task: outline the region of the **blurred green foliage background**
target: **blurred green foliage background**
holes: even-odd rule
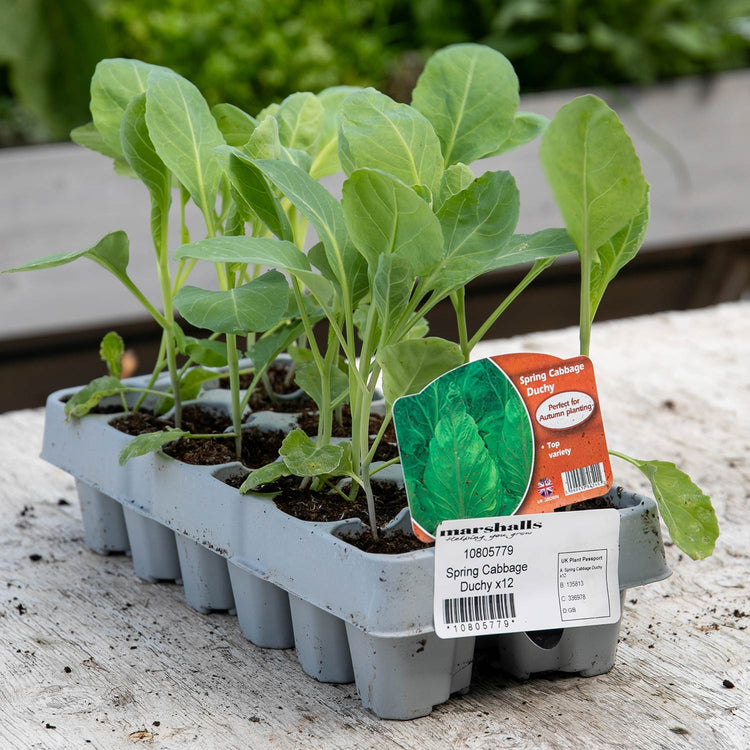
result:
[[[454,42],[479,41],[497,48],[513,61],[524,91],[607,84],[646,83],[687,74],[706,73],[750,64],[750,0],[449,0],[138,0],[0,0],[0,146],[66,138],[71,128],[88,121],[88,83],[97,60],[110,56],[134,57],[171,67],[194,82],[212,104],[226,100],[252,113],[296,90],[316,91],[335,84],[374,85],[399,100],[407,100],[425,58],[437,48]]]

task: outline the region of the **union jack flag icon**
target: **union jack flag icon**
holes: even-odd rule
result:
[[[554,490],[553,484],[550,478],[544,478],[539,480],[537,484],[537,490],[541,497],[548,497],[553,494]]]

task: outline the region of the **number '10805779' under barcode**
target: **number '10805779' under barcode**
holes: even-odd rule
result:
[[[452,598],[443,600],[444,623],[448,625],[459,623],[482,622],[516,617],[514,598],[512,593],[492,595]]]
[[[599,463],[560,473],[561,474],[565,496],[606,485],[606,480],[603,463]]]

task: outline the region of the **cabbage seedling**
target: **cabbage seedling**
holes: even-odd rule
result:
[[[617,115],[599,98],[589,95],[575,99],[560,109],[546,131],[542,141],[540,156],[552,190],[579,255],[581,268],[580,307],[580,353],[588,356],[592,323],[607,286],[637,253],[643,243],[649,219],[649,190],[633,145]],[[611,450],[611,454],[636,466],[650,481],[660,512],[675,543],[693,559],[707,557],[712,553],[719,531],[715,514],[709,498],[674,464],[658,460],[639,460]]]

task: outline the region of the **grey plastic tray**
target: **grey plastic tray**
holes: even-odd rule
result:
[[[364,706],[382,718],[408,719],[429,714],[434,706],[469,688],[475,639],[441,640],[435,635],[432,620],[434,550],[426,549],[399,555],[366,554],[340,538],[341,533],[362,527],[360,520],[311,524],[281,512],[267,495],[243,495],[220,480],[244,470],[238,463],[207,467],[183,464],[159,452],[139,457],[120,468],[117,456],[131,438],[107,425],[114,415],[93,415],[65,422],[63,398],[76,391],[75,387],[52,394],[48,399],[42,457],[73,475],[77,479],[87,544],[98,553],[131,550],[136,574],[147,580],[183,580],[187,603],[199,611],[236,610],[243,635],[260,647],[280,648],[296,646],[302,670],[319,680],[333,682],[355,681]],[[554,648],[541,648],[523,633],[497,638],[503,665],[519,678],[552,668],[594,675],[613,667],[619,623],[592,639],[597,626],[566,629]],[[641,585],[668,577],[655,502],[624,490],[611,495],[620,512],[620,589]],[[204,395],[203,402],[225,409],[227,394],[214,389]],[[400,516],[397,525],[408,525],[408,516]]]

